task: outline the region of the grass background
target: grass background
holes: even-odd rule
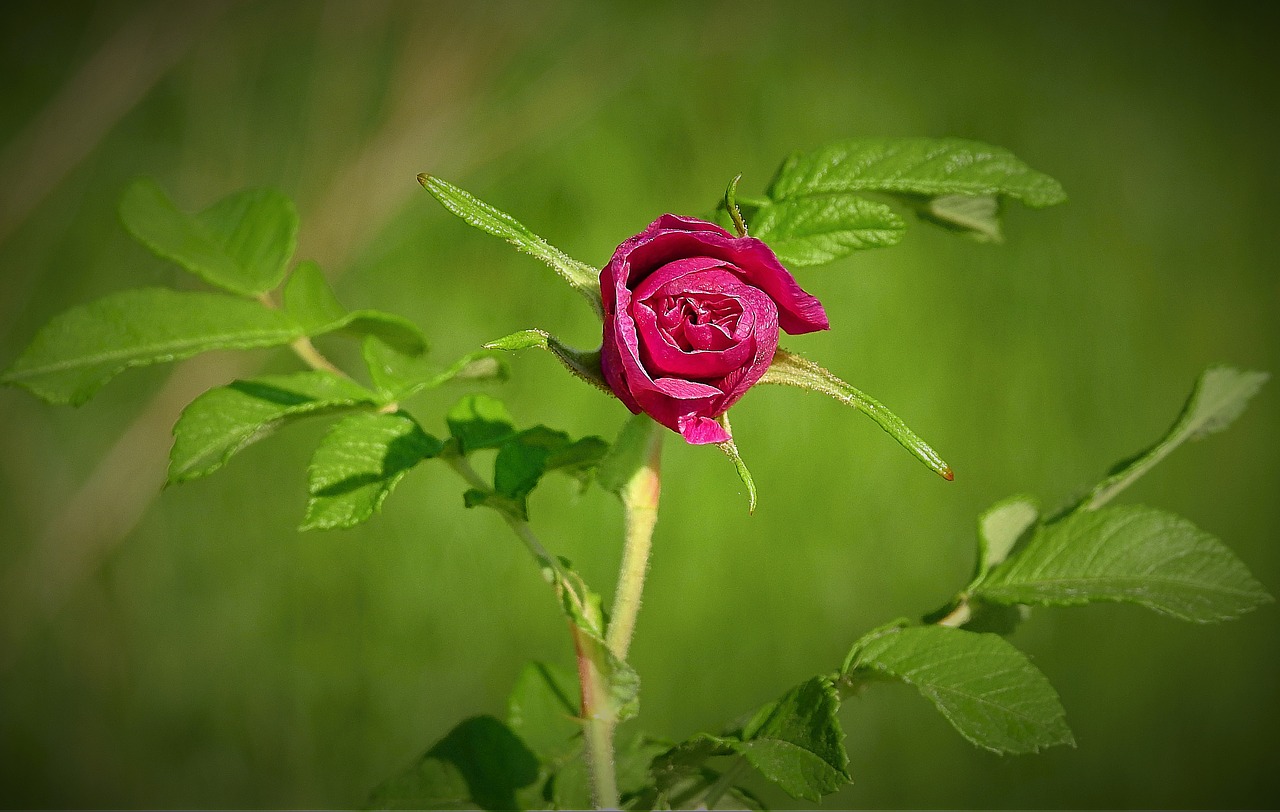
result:
[[[8,363],[52,314],[129,285],[189,283],[125,237],[113,209],[128,179],[151,174],[188,210],[245,186],[274,185],[298,200],[303,222],[298,258],[317,258],[348,305],[386,308],[422,323],[443,362],[514,330],[539,325],[582,347],[598,339],[592,315],[540,265],[448,216],[413,180],[423,170],[454,180],[592,264],[662,211],[704,212],[739,170],[747,193],[759,191],[786,152],[856,135],[958,135],[1000,144],[1064,183],[1071,202],[1042,212],[1010,207],[1004,246],[978,246],[914,222],[902,246],[801,273],[801,283],[825,302],[834,329],[789,342],[888,404],[942,452],[958,473],[951,485],[929,473],[864,418],[796,390],[756,390],[733,412],[736,434],[762,494],[752,518],[731,467],[718,453],[669,442],[663,512],[632,660],[645,680],[640,727],[674,738],[712,727],[835,665],[860,633],[897,615],[917,616],[947,600],[972,567],[974,516],[1000,497],[1027,491],[1053,506],[1165,430],[1200,370],[1215,362],[1280,372],[1274,28],[1243,7],[1142,3],[624,3],[220,2],[202,6],[118,1],[5,6],[0,25],[0,363]],[[17,390],[0,391],[0,797],[5,806],[347,807],[468,714],[500,711],[519,666],[531,658],[570,662],[564,627],[527,556],[495,516],[463,510],[458,481],[431,464],[404,480],[379,517],[355,531],[299,534],[307,459],[325,426],[310,422],[245,452],[215,478],[162,490],[168,430],[182,405],[204,387],[292,362],[283,352],[212,356],[123,376],[80,410],[48,407]],[[843,710],[855,783],[824,807],[1273,807],[1280,804],[1280,622],[1274,605],[1221,627],[1192,627],[1126,606],[1038,612],[1014,637],[1059,689],[1079,746],[1029,757],[998,757],[973,749],[906,687],[878,687]],[[1226,541],[1274,593],[1280,585],[1279,400],[1272,382],[1229,433],[1182,449],[1123,497],[1177,511]],[[619,508],[598,491],[577,499],[556,482],[532,499],[538,532],[604,591],[617,565]],[[625,411],[562,374],[551,358],[524,354],[500,394],[520,420],[611,437]],[[456,393],[440,392],[416,405],[429,431]]]

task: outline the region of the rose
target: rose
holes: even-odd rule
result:
[[[665,213],[641,233],[622,243],[600,275],[604,314],[604,331],[601,360],[602,372],[611,389],[633,413],[643,412],[680,434],[691,444],[720,443],[731,437],[718,420],[767,371],[777,347],[780,328],[794,335],[830,328],[822,303],[802,289],[769,247],[756,238],[734,236],[712,223]]]

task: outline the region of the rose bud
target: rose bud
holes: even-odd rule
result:
[[[604,320],[601,370],[610,388],[634,414],[643,412],[680,434],[691,444],[722,443],[731,437],[718,420],[765,373],[773,359],[781,329],[794,335],[830,328],[822,303],[802,289],[769,247],[756,238],[734,236],[715,224],[665,213],[642,232],[621,244],[600,275]]]

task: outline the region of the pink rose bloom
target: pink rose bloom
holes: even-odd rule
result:
[[[769,247],[755,237],[735,237],[714,223],[665,213],[640,234],[622,243],[600,275],[604,312],[602,372],[611,389],[633,413],[643,412],[680,434],[691,444],[721,443],[731,439],[717,419],[765,374],[773,358],[781,329],[794,335],[830,328],[822,303],[802,289]]]

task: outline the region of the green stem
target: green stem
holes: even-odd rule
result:
[[[660,463],[662,427],[652,422],[646,440],[644,461],[618,493],[624,505],[625,526],[623,554],[611,618],[605,634],[605,647],[619,661],[625,660],[633,636],[647,569],[660,492]],[[605,655],[598,644],[573,628],[582,692],[582,713],[593,804],[598,809],[615,809],[619,803],[614,752],[614,735],[617,723],[616,709],[607,696],[608,686],[600,667]]]
[[[654,423],[648,441],[646,462],[621,491],[626,517],[624,554],[615,607],[615,618],[607,630],[607,649],[623,660],[635,626],[656,514],[659,490],[660,428]],[[597,809],[617,809],[619,804],[613,743],[617,712],[609,695],[608,679],[603,668],[607,656],[598,643],[572,622],[568,623],[575,646],[582,700],[581,709],[593,804]],[[540,566],[550,572],[549,579],[560,595],[574,602],[582,616],[595,615],[595,622],[603,627],[602,618],[583,602],[560,562],[547,551],[526,521],[505,512],[499,512],[516,536],[521,540]],[[291,346],[296,355],[312,368],[346,375],[321,354],[307,338],[301,338]],[[492,490],[464,456],[454,453],[441,456],[469,486],[487,492]],[[398,408],[398,404],[387,404],[391,412]],[[263,302],[272,305],[268,297]]]
[[[724,770],[716,781],[703,793],[700,808],[713,809],[725,792],[729,790],[741,774],[745,771],[748,762],[739,755],[730,766]]]
[[[625,660],[634,631],[647,570],[653,532],[656,524],[661,485],[660,469],[662,426],[651,422],[644,461],[619,493],[624,506],[625,533],[623,554],[611,617],[606,636],[606,642],[611,652],[620,660]]]
[[[599,809],[613,809],[619,806],[615,764],[613,756],[613,736],[616,725],[616,713],[609,695],[608,679],[601,667],[606,658],[598,643],[571,621],[568,625],[573,640],[581,694],[581,715],[587,761],[591,780],[592,804]],[[502,513],[504,520],[541,566],[552,571],[551,579],[558,592],[575,602],[583,616],[592,614],[592,608],[584,605],[580,597],[571,587],[569,579],[562,566],[543,546],[528,523],[509,514]],[[447,463],[473,488],[488,491],[489,487],[464,457],[457,455],[446,455]]]
[[[570,623],[570,630],[574,640],[582,698],[581,709],[587,764],[589,772],[592,804],[597,809],[617,809],[619,804],[613,746],[613,737],[616,724],[615,713],[608,695],[607,679],[599,665],[602,655],[596,642],[583,633],[581,629]]]

